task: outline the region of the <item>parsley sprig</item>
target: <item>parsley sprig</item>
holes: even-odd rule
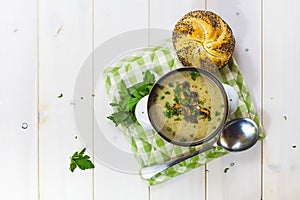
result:
[[[139,100],[145,96],[149,93],[152,87],[155,82],[155,78],[153,74],[148,70],[144,73],[143,81],[132,86],[128,88],[127,88],[125,83],[124,80],[121,80],[119,90],[119,94],[120,98],[119,102],[115,103],[110,103],[111,106],[115,108],[115,112],[109,116],[107,118],[111,120],[115,125],[116,126],[121,125],[119,124],[126,126],[124,127],[128,127],[136,122],[137,122],[134,112],[135,112],[135,107]]]

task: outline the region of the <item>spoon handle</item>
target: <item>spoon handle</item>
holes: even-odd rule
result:
[[[209,145],[201,149],[189,154],[183,156],[178,158],[172,159],[166,162],[158,164],[151,165],[140,169],[140,174],[143,179],[149,179],[159,173],[181,162],[199,154],[211,149],[212,148],[218,145],[217,144],[216,142],[212,144],[214,145]]]

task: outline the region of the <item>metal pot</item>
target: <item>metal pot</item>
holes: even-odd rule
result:
[[[222,83],[212,74],[204,70],[192,67],[174,69],[161,77],[153,86],[148,96],[146,96],[139,101],[136,107],[135,112],[137,120],[144,128],[153,129],[163,138],[170,143],[181,146],[193,146],[205,143],[213,138],[222,130],[229,115],[235,112],[238,105],[238,96],[234,89],[230,86]],[[215,106],[222,106],[222,112],[218,115],[218,123],[214,117],[213,121],[211,117],[213,109],[204,108],[202,105],[203,103],[195,90],[197,85],[203,85],[209,89],[205,91],[212,102],[217,102]],[[170,105],[166,100],[157,103],[158,94],[161,90],[170,93],[169,90],[174,96]],[[198,131],[200,126],[205,126],[206,124],[208,132],[202,137],[195,136],[191,132]],[[187,73],[196,74],[202,78],[196,79],[194,85],[187,85],[194,81],[187,78]],[[174,126],[179,127],[179,131],[171,133],[172,126],[165,127],[170,121],[174,122]],[[193,135],[189,140],[185,140],[185,135]],[[175,122],[174,117],[181,120],[180,122]],[[185,127],[191,127],[191,125],[196,128],[192,130]],[[210,123],[215,123],[213,129]],[[159,98],[163,99],[164,95]],[[167,88],[167,90],[161,89],[163,88]],[[197,91],[200,91],[198,87]],[[174,82],[174,84],[169,84]]]

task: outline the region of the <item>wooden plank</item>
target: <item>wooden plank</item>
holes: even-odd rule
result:
[[[183,2],[176,2],[169,0],[165,0],[161,1],[157,0],[151,0],[150,3],[150,20],[149,20],[151,29],[152,28],[159,28],[168,30],[172,30],[179,19],[189,12],[195,10],[204,10],[205,8],[205,2],[204,0],[198,1],[194,1],[190,0]]]
[[[234,55],[241,70],[249,90],[252,96],[252,99],[256,108],[260,113],[261,105],[261,56],[261,9],[259,0],[252,1],[248,0],[244,1],[231,1],[233,0],[221,1],[214,0],[210,1],[207,1],[207,9],[216,13],[222,17],[231,27],[234,33],[236,40],[236,46]],[[251,149],[240,153],[232,153],[210,163],[208,165],[207,199],[219,200],[222,199],[250,199],[260,199],[261,193],[261,151],[260,142]]]
[[[96,119],[94,123],[94,154],[97,161],[97,166],[95,169],[95,199],[131,199],[133,200],[148,199],[149,194],[147,184],[141,179],[137,173],[139,168],[131,152],[130,145],[125,139],[124,135],[110,122],[104,117],[98,125]],[[107,1],[101,0],[95,1],[94,10],[94,46],[95,50],[94,55],[94,81],[96,89],[98,81],[101,81],[101,74],[110,60],[110,56],[103,56],[102,50],[108,48],[102,45],[107,43],[113,59],[117,57],[121,54],[127,51],[126,47],[133,46],[130,50],[147,46],[148,41],[148,37],[139,39],[132,37],[125,42],[122,38],[130,37],[131,31],[138,29],[146,29],[148,25],[148,2],[139,0],[129,0],[125,1],[119,0]],[[95,107],[95,113],[101,113],[101,117],[103,117],[103,113],[102,109],[106,110],[109,106],[109,102],[105,105]],[[106,97],[104,90],[100,90],[98,94],[96,91],[95,106],[97,102],[100,96]],[[101,130],[104,130],[105,135],[101,135]],[[105,55],[110,52],[105,51]],[[106,140],[107,138],[112,140]]]
[[[2,198],[11,199],[38,200],[38,152],[37,139],[38,135],[37,126],[37,5],[35,0],[24,1],[22,0],[13,0],[6,2],[0,2],[0,25],[1,29],[0,34],[0,41],[1,45],[0,50],[0,64],[1,68],[0,79],[0,142],[1,160],[0,175],[0,192]]]
[[[77,170],[72,174],[69,169],[69,158],[74,152],[82,149],[84,145],[76,136],[80,137],[76,131],[76,125],[74,121],[73,111],[74,103],[78,99],[73,99],[73,93],[78,73],[84,61],[92,51],[92,1],[83,1],[79,0],[73,1],[68,0],[63,2],[58,0],[48,1],[44,0],[40,0],[40,16],[39,20],[40,34],[40,104],[39,106],[40,118],[40,195],[43,200],[52,199],[62,200],[69,199],[92,199],[93,195],[92,170],[86,171]],[[92,122],[89,130],[87,129],[87,134],[92,134]],[[58,98],[61,93],[63,96]]]
[[[95,30],[94,32],[95,36],[94,41],[95,49],[104,42],[114,36],[130,31],[137,29],[148,28],[148,2],[143,0],[130,0],[124,1],[118,0],[108,1],[100,0],[95,2],[94,13],[95,19],[94,17]]]
[[[298,119],[298,100],[300,96],[299,86],[300,80],[298,75],[300,71],[299,66],[299,38],[300,31],[298,20],[300,16],[298,9],[300,5],[298,1],[272,1],[268,0],[264,2],[264,49],[263,53],[264,57],[264,121],[267,133],[267,137],[264,143],[264,166],[263,170],[264,178],[263,189],[264,187],[263,199],[272,199],[276,200],[283,199],[288,199],[293,200],[300,199],[299,185],[300,173],[300,158],[299,144],[300,136],[298,132],[300,125]]]
[[[157,186],[151,187],[150,193],[150,199],[154,200],[158,199],[162,199],[166,200],[170,199],[174,200],[185,199],[205,199],[205,167],[201,167],[192,171],[180,176],[173,179],[167,182]],[[150,28],[161,29],[166,30],[170,30],[170,35],[167,37],[171,38],[172,31],[175,25],[180,18],[187,13],[193,10],[205,9],[205,1],[193,1],[191,0],[182,2],[169,0],[150,0]]]
[[[179,176],[172,179],[167,182],[161,184],[150,188],[150,199],[153,200],[157,200],[162,199],[171,200],[190,199],[192,200],[205,199],[205,172],[204,167],[199,167],[201,168],[196,169]]]

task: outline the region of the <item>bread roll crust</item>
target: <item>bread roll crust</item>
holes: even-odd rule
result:
[[[231,29],[227,23],[220,17],[211,11],[198,10],[190,12],[182,17],[176,24],[174,29],[172,38],[174,47],[177,53],[177,55],[182,64],[186,66],[192,66],[202,68],[211,71],[215,71],[218,69],[223,67],[229,60],[234,50],[235,44],[235,39]]]

